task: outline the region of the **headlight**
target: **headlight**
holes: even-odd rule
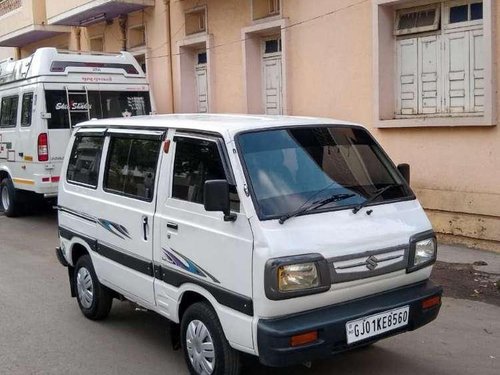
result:
[[[315,263],[310,262],[299,264],[283,265],[278,268],[278,286],[280,291],[293,291],[317,287],[319,286],[319,280],[317,267]]]
[[[290,298],[327,291],[331,286],[330,275],[327,261],[319,254],[306,254],[302,255],[271,259],[266,263],[264,280],[265,284],[265,292],[267,297],[272,300],[277,300]]]
[[[425,267],[435,262],[437,253],[437,242],[435,236],[433,232],[426,232],[413,236],[410,241],[410,252],[408,272],[414,271],[421,268]]]

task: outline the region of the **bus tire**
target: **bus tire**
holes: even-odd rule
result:
[[[11,179],[8,177],[2,180],[0,184],[0,204],[4,212],[7,217],[15,217],[19,215],[19,203],[16,190],[13,184]]]

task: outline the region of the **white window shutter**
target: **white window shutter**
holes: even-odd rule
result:
[[[440,55],[441,51],[439,37],[434,35],[432,36],[418,38],[418,114],[435,114],[441,112],[440,66]]]
[[[484,112],[484,76],[483,31],[481,30],[470,31],[470,110],[473,112]]]
[[[445,70],[446,74],[445,85],[445,107],[448,112],[455,113],[462,113],[470,111],[470,80],[469,57],[469,31],[463,31],[445,34]]]
[[[397,40],[398,78],[399,77],[397,104],[397,113],[403,115],[410,115],[417,114],[418,105],[417,104],[417,75],[418,71],[417,54],[417,38]]]

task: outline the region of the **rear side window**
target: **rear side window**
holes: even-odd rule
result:
[[[97,186],[104,138],[96,136],[77,136],[74,142],[68,165],[67,176],[67,181],[71,183],[80,184],[89,187],[96,188]]]
[[[31,126],[32,115],[33,97],[33,93],[25,93],[23,96],[22,102],[21,121],[21,126],[23,127],[27,127]]]
[[[2,98],[1,104],[0,117],[0,128],[7,128],[16,127],[17,118],[18,100],[19,97],[16,95]]]
[[[69,108],[71,111],[71,123],[73,126],[80,122],[86,121],[93,117],[100,118],[102,117],[96,111],[99,106],[99,97],[89,95],[89,100],[87,104],[87,96],[84,91],[79,93],[72,93],[69,106],[68,105],[68,97],[66,91],[62,90],[47,90],[45,93],[46,107],[46,111],[52,115],[50,117],[47,121],[48,129],[66,129],[70,128],[69,114]]]
[[[105,190],[109,192],[148,201],[152,200],[154,193],[154,188],[161,141],[156,139],[145,139],[112,137],[110,143],[104,185]]]
[[[136,92],[134,91],[87,91],[70,91],[68,104],[68,94],[63,90],[45,90],[46,111],[52,115],[47,121],[49,129],[66,129],[70,128],[69,114],[71,115],[71,125],[73,126],[90,118],[100,118],[125,117],[143,115],[148,115],[151,111],[151,105],[149,92],[145,91]]]

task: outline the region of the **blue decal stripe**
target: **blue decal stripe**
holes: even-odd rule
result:
[[[164,254],[167,258],[168,262],[191,273],[204,277],[209,277],[213,282],[220,283],[216,278],[192,261],[174,250],[173,249],[167,250],[164,248],[162,248]]]

